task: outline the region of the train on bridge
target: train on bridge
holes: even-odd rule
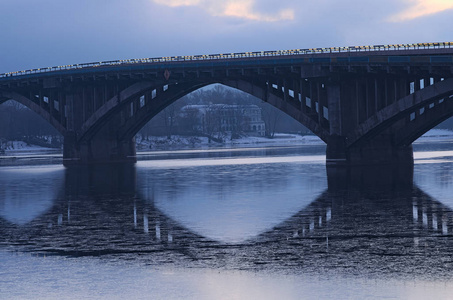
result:
[[[359,46],[336,47],[324,48],[294,49],[290,50],[262,51],[202,55],[173,56],[165,57],[117,60],[75,64],[24,70],[4,73],[0,73],[0,78],[4,77],[25,75],[39,73],[62,70],[67,70],[91,67],[112,66],[127,64],[143,64],[169,62],[175,61],[179,62],[184,61],[215,60],[246,58],[273,57],[277,56],[296,55],[319,54],[352,53],[378,51],[436,49],[448,48],[453,47],[453,42],[436,42],[434,43],[393,44],[385,45]],[[335,60],[328,58],[318,58],[314,57],[307,60],[310,62],[352,62],[356,61],[367,62],[385,62],[378,59],[370,59],[367,57],[346,57]],[[390,57],[387,62],[417,62],[417,59],[414,61],[407,57],[398,58]],[[443,58],[434,58],[434,62],[451,62],[451,58],[445,57]],[[428,58],[418,58],[418,60],[423,60]]]

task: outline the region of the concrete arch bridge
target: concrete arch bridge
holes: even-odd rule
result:
[[[153,58],[100,62],[30,70],[0,74],[0,104],[11,99],[19,102],[42,116],[64,136],[64,165],[109,162],[132,162],[136,161],[134,136],[150,119],[179,98],[208,84],[219,83],[249,93],[283,111],[307,127],[327,144],[327,164],[332,165],[355,165],[391,163],[413,164],[411,143],[428,130],[453,115],[453,43],[423,43],[417,44],[322,48]]]

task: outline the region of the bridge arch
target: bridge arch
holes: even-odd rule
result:
[[[120,139],[125,140],[133,138],[151,119],[170,105],[190,93],[208,85],[212,84],[212,82],[188,82],[180,84],[169,86],[165,93],[160,93],[147,105],[143,109],[138,111],[134,116],[134,117],[127,120],[120,130],[118,135]]]
[[[246,80],[208,80],[198,81],[190,81],[176,84],[168,85],[166,92],[158,94],[149,103],[139,110],[120,127],[118,135],[120,140],[128,140],[134,137],[142,127],[160,112],[168,106],[184,96],[194,91],[211,84],[220,84],[244,92],[257,98],[267,103],[291,117],[303,125],[327,143],[329,132],[311,118],[306,114],[302,112],[300,102],[292,101],[294,102],[286,101],[280,96],[275,94],[268,88],[264,88],[260,85]],[[129,98],[129,103],[133,102],[135,98]],[[267,86],[264,80],[262,85]]]
[[[86,120],[77,134],[77,141],[80,143],[87,143],[98,134],[101,129],[106,126],[116,127],[116,137],[120,140],[131,140],[139,130],[153,117],[171,104],[189,93],[207,85],[212,84],[212,82],[193,82],[166,84],[163,82],[156,83],[151,81],[143,81],[131,85],[121,91],[116,95],[109,99]]]
[[[144,93],[148,90],[154,87],[153,83],[149,81],[142,81],[131,85],[126,88],[108,100],[87,119],[83,124],[79,133],[78,140],[81,142],[86,141],[92,138],[103,125],[108,121],[111,116],[115,114],[130,101],[132,98]]]
[[[218,83],[220,83],[247,93],[271,105],[277,109],[288,115],[306,127],[325,142],[327,143],[329,136],[329,132],[321,126],[321,124],[315,121],[302,111],[301,104],[298,100],[289,100],[285,101],[284,97],[280,96],[273,92],[267,81],[263,81],[262,84],[257,84],[251,81],[240,79],[235,80],[223,80]]]
[[[0,91],[0,105],[9,100],[15,101],[25,106],[40,116],[56,129],[62,136],[66,133],[66,129],[58,119],[54,117],[51,113],[43,107],[26,97],[16,92],[10,91]],[[53,104],[48,104],[51,105]]]
[[[409,117],[411,120],[405,126],[396,132],[396,143],[399,145],[408,145],[412,143],[434,127],[453,116],[453,96],[450,96],[433,101],[426,107],[421,108],[417,112],[413,112],[413,117]],[[419,113],[423,111],[422,115]],[[432,104],[433,106],[429,108]]]
[[[453,115],[453,100],[451,96],[453,95],[453,77],[426,87],[400,99],[394,103],[387,106],[366,120],[355,128],[347,137],[347,147],[353,147],[381,134],[390,128],[394,135],[394,144],[400,146],[407,146],[429,130],[439,124]]]

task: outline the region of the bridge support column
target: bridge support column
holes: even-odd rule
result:
[[[356,129],[358,125],[377,113],[380,106],[378,101],[382,101],[381,97],[385,99],[384,90],[379,90],[379,86],[384,87],[384,84],[379,85],[379,78],[369,79],[352,78],[341,82],[330,82],[327,87],[327,92],[329,115],[329,131],[330,135],[327,139],[326,162],[328,166],[401,165],[413,165],[413,155],[412,146],[401,146],[396,143],[395,132],[390,129],[375,136],[370,136],[352,144],[346,138]],[[406,95],[406,87],[405,82],[401,81],[401,89],[396,92]]]
[[[77,143],[76,133],[71,133],[64,136],[63,162],[64,166],[75,165],[102,164],[115,163],[136,163],[136,157],[135,138],[128,141],[120,141],[114,138],[100,134],[93,138],[87,142]]]
[[[328,166],[361,166],[372,165],[376,166],[383,165],[413,165],[413,154],[412,145],[406,146],[398,146],[393,143],[391,135],[380,135],[363,144],[346,147],[346,141],[344,137],[338,136],[331,136],[331,140],[327,144],[326,157]]]

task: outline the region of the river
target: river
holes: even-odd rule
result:
[[[453,293],[453,142],[414,144],[415,165],[413,170],[392,170],[385,172],[368,169],[340,174],[325,171],[325,146],[309,146],[143,152],[135,166],[100,166],[88,168],[65,168],[58,164],[24,163],[0,167],[0,299],[7,299],[265,299],[435,299],[446,299]]]

